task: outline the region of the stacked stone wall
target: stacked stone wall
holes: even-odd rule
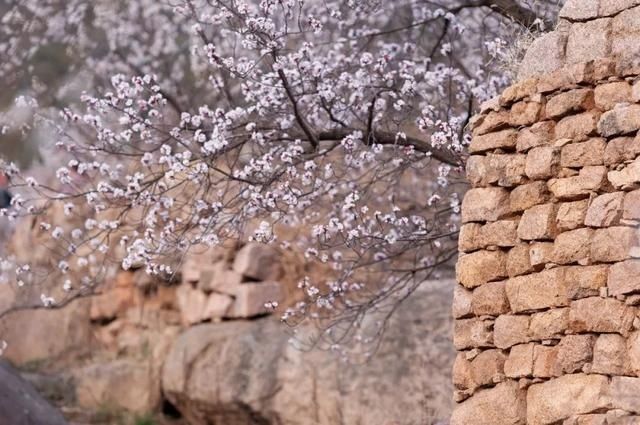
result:
[[[536,41],[524,59],[520,81],[486,104],[471,123],[473,135],[466,173],[472,187],[464,197],[453,311],[455,319],[454,344],[458,352],[453,373],[456,406],[451,425],[551,424],[576,425],[640,425],[640,141],[640,13],[639,0],[587,1],[567,1],[557,30]]]

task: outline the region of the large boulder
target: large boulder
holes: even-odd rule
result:
[[[179,327],[165,324],[163,329],[144,329],[117,321],[113,323],[120,327],[116,340],[117,350],[124,356],[110,360],[103,358],[96,358],[93,362],[71,370],[75,389],[74,396],[77,406],[89,410],[98,411],[106,406],[136,414],[146,414],[157,410],[160,405],[162,397],[160,385],[162,366],[167,353],[178,333]]]
[[[0,360],[0,423],[4,424],[19,425],[66,425],[67,423],[61,414],[42,397],[37,393],[33,386],[26,381],[6,362]]]
[[[139,414],[143,414],[151,411],[158,406],[160,396],[150,363],[126,359],[94,364],[74,371],[75,390],[78,405],[83,408],[98,410],[105,406],[115,407]]]
[[[39,309],[19,310],[0,319],[1,337],[9,343],[4,356],[18,366],[43,361],[54,361],[70,352],[80,353],[90,350],[92,338],[91,325],[89,317],[90,299],[81,299],[72,302],[63,308],[57,309]]]
[[[399,308],[390,323],[380,347],[371,360],[363,364],[344,363],[333,353],[322,351],[302,352],[289,343],[290,335],[272,316],[253,321],[241,321],[204,324],[190,328],[178,337],[165,361],[162,379],[163,393],[193,425],[220,423],[227,425],[268,424],[285,423],[290,425],[352,423],[390,424],[399,423],[436,423],[449,417],[451,409],[451,369],[454,353],[450,343],[451,331],[450,309],[453,286],[452,281],[426,283]]]

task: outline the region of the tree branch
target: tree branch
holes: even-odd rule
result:
[[[299,109],[296,97],[283,70],[282,69],[278,69],[277,73],[282,83],[286,93],[291,103],[293,108],[294,116],[296,120],[307,137],[309,141],[314,148],[318,148],[318,140],[302,115]]]
[[[403,138],[399,138],[393,133],[378,131],[373,131],[371,135],[375,142],[384,145],[413,146],[415,150],[426,154],[430,154],[433,158],[443,163],[456,167],[461,165],[460,158],[456,157],[453,153],[447,150],[430,146],[427,142],[417,139],[409,137]],[[320,132],[318,135],[318,141],[340,140],[353,133],[356,129],[337,129],[333,130]]]
[[[503,16],[512,20],[528,28],[533,26],[535,24],[536,20],[542,18],[533,11],[521,5],[515,0],[484,0],[480,2],[476,2],[495,11]],[[545,25],[551,26],[551,22],[545,21]]]

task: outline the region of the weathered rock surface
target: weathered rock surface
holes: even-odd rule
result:
[[[0,326],[2,326],[2,338],[11,342],[4,354],[7,359],[18,365],[45,359],[54,359],[69,351],[75,350],[81,352],[89,350],[93,339],[90,323],[90,299],[76,300],[62,309],[52,310],[43,309],[18,311],[7,316],[0,320]]]
[[[540,384],[536,384],[530,387],[527,394],[527,423],[539,425],[544,424],[552,424],[576,414],[582,414],[594,412],[611,405],[608,388],[609,384],[607,376],[597,375],[569,374]]]
[[[357,423],[433,423],[448,417],[450,391],[440,391],[450,387],[450,370],[453,359],[450,337],[449,302],[453,288],[449,280],[438,283],[428,283],[409,299],[393,320],[380,349],[370,361],[362,365],[345,364],[334,354],[327,352],[303,352],[290,345],[284,327],[271,317],[253,321],[198,325],[187,330],[175,342],[164,366],[162,383],[165,396],[195,425],[217,423],[228,425],[267,424],[307,424],[311,421],[318,424]],[[425,309],[430,309],[429,320],[425,320]],[[446,412],[438,406],[447,406]]]
[[[67,423],[62,414],[49,404],[30,384],[20,377],[19,373],[4,361],[0,361],[0,423],[8,425],[66,425]]]
[[[523,420],[526,414],[526,392],[518,387],[517,383],[512,381],[500,384],[493,388],[487,389],[480,391],[472,398],[462,403],[459,408],[455,411],[451,419],[450,425],[465,425],[469,424],[480,425],[516,425],[524,423]]]
[[[258,243],[249,243],[240,249],[236,254],[233,264],[233,270],[240,274],[255,280],[264,281],[278,279],[280,276],[280,264],[277,253],[272,247]]]
[[[160,400],[159,381],[158,377],[154,377],[151,364],[133,360],[116,360],[111,362],[92,365],[76,370],[74,376],[77,402],[80,407],[98,410],[104,406],[112,406],[140,414],[144,414],[152,411],[158,407]]]

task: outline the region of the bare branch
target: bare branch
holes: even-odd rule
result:
[[[461,166],[461,160],[450,151],[444,149],[436,148],[424,141],[410,137],[403,138],[391,133],[379,131],[373,131],[370,135],[375,142],[379,144],[386,145],[411,146],[417,151],[431,155],[431,157],[443,163],[456,167]],[[357,130],[351,129],[337,129],[335,130],[320,132],[318,136],[318,140],[322,141],[337,140],[341,140]]]
[[[535,12],[523,6],[517,0],[485,0],[477,3],[481,3],[481,6],[488,7],[500,14],[527,28],[533,27],[537,19],[542,19],[542,17],[538,16]],[[546,25],[551,26],[551,22],[543,20]]]

